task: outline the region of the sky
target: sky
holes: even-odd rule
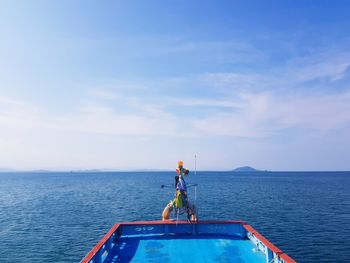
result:
[[[350,1],[102,1],[14,1],[0,0],[0,169],[30,170],[35,169],[69,170],[80,169],[174,169],[178,160],[183,160],[186,167],[193,169],[196,154],[198,170],[228,170],[247,165],[266,170],[350,170]]]

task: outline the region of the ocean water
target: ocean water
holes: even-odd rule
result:
[[[160,219],[163,208],[169,200],[173,198],[174,190],[170,187],[161,188],[161,184],[174,184],[174,172],[119,172],[117,173],[0,173],[0,262],[79,262],[85,255],[116,222]],[[240,219],[246,221],[277,246],[299,262],[350,262],[350,173],[342,172],[269,172],[257,173],[199,172],[195,175],[191,172],[186,182],[199,184],[196,191],[196,203],[199,209],[199,219]],[[190,200],[194,200],[194,188],[189,188]]]

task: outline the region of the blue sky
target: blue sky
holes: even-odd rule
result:
[[[0,168],[33,169],[139,169],[147,168],[172,169],[181,158],[190,169],[194,167],[194,154],[198,154],[198,168],[204,170],[225,170],[244,165],[273,170],[350,170],[350,15],[350,3],[346,1],[190,1],[66,1],[0,1]]]

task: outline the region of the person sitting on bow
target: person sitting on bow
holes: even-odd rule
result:
[[[178,161],[178,166],[176,170],[177,175],[175,177],[175,196],[174,200],[171,200],[164,209],[162,215],[163,220],[168,220],[170,216],[171,211],[172,211],[174,207],[176,211],[179,215],[185,212],[187,213],[188,220],[197,221],[196,211],[195,210],[195,206],[190,204],[188,200],[187,191],[187,186],[184,177],[188,175],[189,174],[189,170],[183,167],[183,163],[182,161]]]

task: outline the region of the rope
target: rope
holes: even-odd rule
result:
[[[279,256],[277,253],[275,257],[271,259],[272,260],[268,262],[271,263],[275,261],[275,258],[276,260]]]
[[[197,190],[196,192],[197,186],[196,184],[195,189],[195,205],[196,203],[197,195],[196,194]]]
[[[176,211],[177,216],[176,223],[176,228],[178,224],[179,215],[179,211],[177,208]]]
[[[196,191],[197,187],[197,184],[195,187],[195,193],[194,204],[194,208],[195,212],[194,210],[195,213],[196,219],[198,215],[198,209],[196,204],[197,196],[197,189]]]

